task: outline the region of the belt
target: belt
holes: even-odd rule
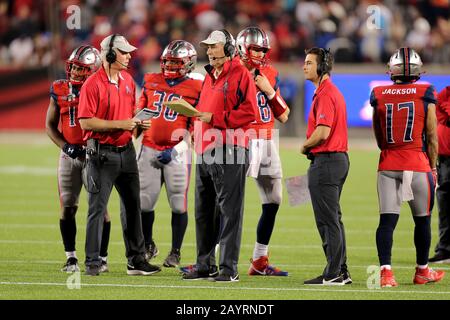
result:
[[[130,141],[130,142],[123,146],[117,146],[106,144],[101,144],[99,149],[106,150],[113,152],[120,153],[125,151],[131,147],[132,145],[132,141]]]
[[[341,154],[346,154],[346,152],[317,152],[319,153],[314,153],[313,156],[316,157],[321,157],[319,156],[326,157],[330,157],[336,154],[343,153]]]

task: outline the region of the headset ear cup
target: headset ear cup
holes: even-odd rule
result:
[[[107,62],[111,64],[115,62],[116,60],[116,54],[114,50],[111,49],[107,52],[106,57]]]

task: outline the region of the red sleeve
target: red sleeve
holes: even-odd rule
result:
[[[441,119],[437,119],[442,123],[445,124],[448,120],[450,117],[450,87],[446,87],[448,88],[445,88],[439,93],[437,101],[437,107],[442,115]]]
[[[256,100],[255,98],[256,94],[256,87],[248,71],[241,68],[242,72],[240,80],[236,79],[236,81],[239,81],[239,86],[237,90],[238,100],[238,107],[231,110],[226,110],[222,113],[216,113],[212,118],[211,125],[216,128],[223,129],[229,128],[232,129],[240,128],[248,125],[255,120],[255,115],[257,111]]]
[[[78,108],[78,116],[77,114],[78,119],[83,118],[90,118],[95,117],[97,112],[99,100],[100,94],[99,96],[99,91],[97,85],[91,81],[86,81],[81,89]]]
[[[272,99],[268,101],[268,103],[273,112],[275,117],[277,118],[283,114],[285,113],[288,108],[288,107],[285,101],[281,96],[280,94],[280,90],[278,88],[275,95]]]
[[[318,99],[316,111],[316,127],[319,125],[324,125],[329,127],[333,127],[332,126],[334,119],[335,109],[334,104],[331,97],[328,95],[324,95],[318,98]]]

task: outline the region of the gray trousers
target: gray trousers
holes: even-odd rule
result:
[[[241,242],[246,174],[248,167],[248,149],[234,146],[227,146],[223,149],[215,149],[197,157],[196,173],[195,212],[197,249],[197,266],[199,271],[208,271],[210,266],[214,261],[214,251],[217,240],[217,235],[219,232],[219,241],[220,251],[219,268],[220,274],[234,275],[238,272],[237,268]],[[216,210],[219,211],[220,219],[218,219]]]
[[[95,265],[100,266],[101,262],[99,257],[103,225],[104,215],[113,185],[120,195],[121,203],[121,220],[127,258],[129,263],[134,263],[138,261],[143,261],[145,251],[143,234],[141,220],[141,214],[139,194],[139,177],[135,149],[131,143],[127,149],[121,152],[113,151],[106,147],[100,147],[99,151],[100,157],[99,161],[87,160],[87,166],[86,170],[87,178],[88,201],[89,205],[87,222],[85,252],[86,250],[86,258],[85,262],[86,266]],[[90,181],[95,181],[94,187],[90,185]]]
[[[436,191],[439,214],[439,241],[435,248],[435,253],[441,252],[450,253],[450,157],[439,156],[439,161],[437,169],[438,171],[438,187]]]
[[[317,154],[311,163],[308,173],[308,184],[312,202],[316,224],[322,240],[322,246],[327,260],[327,264],[323,272],[323,276],[328,279],[336,277],[340,274],[341,266],[346,264],[346,243],[344,226],[341,219],[342,214],[339,202],[343,186],[347,176],[349,168],[349,159],[346,153],[327,153],[322,154]]]

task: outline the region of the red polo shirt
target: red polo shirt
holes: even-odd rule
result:
[[[347,117],[346,110],[346,104],[344,98],[338,88],[332,83],[330,79],[325,79],[316,90],[313,100],[312,107],[309,114],[307,129],[307,139],[311,136],[313,132],[318,125],[324,125],[330,127],[331,129],[329,137],[322,144],[311,149],[311,153],[334,152],[346,152],[348,148]]]
[[[127,72],[121,71],[119,74],[119,80],[118,85],[110,82],[104,68],[102,67],[85,81],[81,89],[78,113],[78,119],[94,117],[105,120],[124,120],[133,118],[135,107],[135,84],[132,78]],[[109,144],[117,146],[121,146],[125,145],[131,140],[132,136],[131,131],[117,130],[104,132],[84,131],[83,139],[95,138],[102,144]]]
[[[437,129],[439,146],[438,148],[440,156],[450,156],[450,127],[447,126],[450,125],[450,86],[448,86],[440,92],[438,96],[438,100],[436,108],[436,112],[439,124]]]

